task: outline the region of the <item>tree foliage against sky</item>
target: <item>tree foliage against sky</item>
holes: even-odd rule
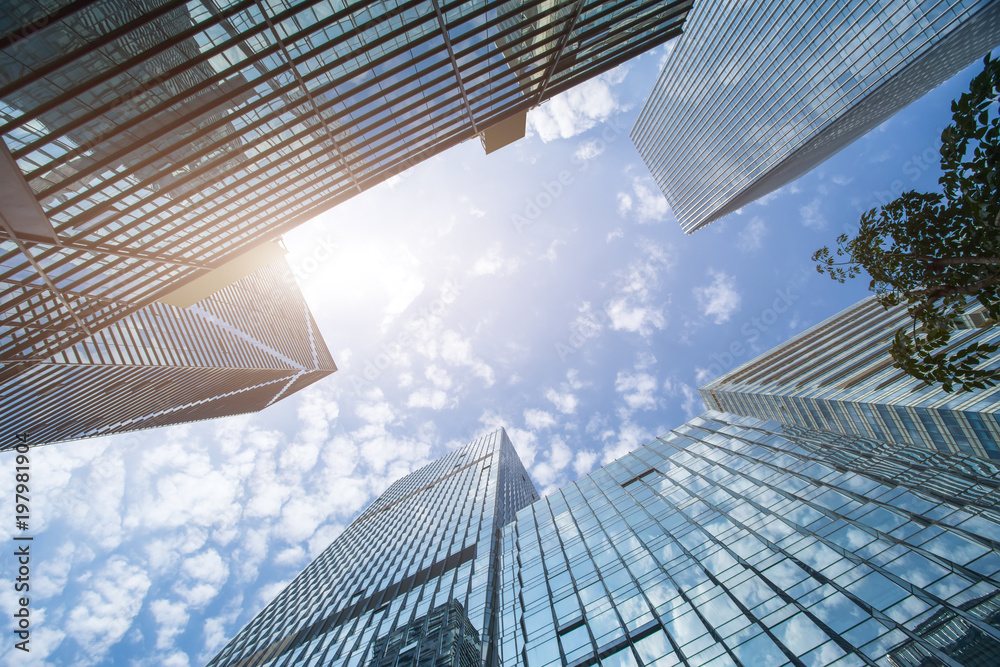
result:
[[[906,303],[913,322],[897,332],[890,348],[896,367],[928,384],[940,383],[946,391],[983,389],[1000,381],[1000,371],[978,368],[1000,349],[1000,345],[974,342],[953,346],[950,338],[962,325],[968,312],[981,306],[985,311],[987,326],[995,326],[1000,316],[1000,120],[997,108],[1000,97],[1000,62],[986,57],[983,71],[971,81],[970,90],[952,103],[953,121],[941,134],[941,193],[905,192],[888,204],[863,214],[857,235],[840,234],[835,252],[825,247],[812,254],[818,270],[841,282],[867,272],[871,279],[869,288],[886,308]]]

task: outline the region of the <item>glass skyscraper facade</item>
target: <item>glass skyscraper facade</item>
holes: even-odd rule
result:
[[[989,459],[1000,459],[1000,385],[983,391],[946,393],[939,385],[929,386],[894,367],[888,349],[897,330],[913,322],[904,306],[886,310],[871,296],[705,385],[699,392],[709,408],[792,424],[869,437],[884,441],[907,443],[942,452],[957,452]],[[978,304],[964,315],[963,328],[952,332],[950,351],[975,342],[1000,342],[1000,327],[991,325]],[[980,365],[985,369],[1000,369],[1000,354]]]
[[[209,663],[213,667],[371,666],[674,667],[994,667],[1000,659],[1000,466],[978,458],[711,411],[540,500],[503,431],[489,435],[396,482]]]
[[[35,445],[257,411],[335,372],[337,368],[283,256],[279,255],[250,274],[184,308],[157,301],[51,357],[20,363],[16,373],[0,379],[0,441],[12,447],[17,443],[16,434],[27,434],[26,443]]]
[[[503,533],[502,664],[530,667],[639,666],[783,667],[788,666],[989,667],[1000,663],[1000,467],[979,460],[711,411],[519,512]]]
[[[269,348],[263,367],[242,360],[230,369],[224,348],[211,348],[214,328],[201,316],[164,308],[160,301],[178,289],[213,276],[280,237],[284,231],[427,157],[524,114],[532,106],[679,34],[692,0],[471,1],[409,0],[342,2],[335,0],[0,0],[0,355],[0,389],[15,420],[2,425],[37,432],[42,440],[115,432],[127,424],[162,424],[186,414],[193,418],[232,413],[236,403],[224,409],[207,389],[168,401],[157,390],[190,387],[191,373],[212,373],[222,392],[241,391],[249,410],[264,405],[246,392],[265,381],[245,374],[332,370],[333,364],[289,355],[281,346],[302,344],[302,326],[289,327],[294,340],[275,343],[276,328],[252,344]],[[94,413],[71,418],[72,426],[50,424],[46,406],[39,423],[27,424],[31,403],[46,405],[66,390]],[[145,348],[177,351],[168,364],[116,353]],[[507,123],[489,143],[493,150],[512,135]],[[72,383],[99,381],[113,386],[108,392]],[[96,401],[115,408],[106,416],[93,409]],[[123,396],[133,390],[151,392],[141,398]],[[149,344],[135,333],[160,339]]]
[[[1000,43],[1000,3],[996,0],[875,0],[868,2],[813,0],[791,3],[774,0],[739,3],[699,0],[632,130],[632,139],[684,230],[690,233],[797,178],[975,60]]]
[[[205,273],[411,165],[473,137],[567,89],[679,34],[692,0],[469,1],[375,0],[345,3],[334,0],[2,0],[0,9],[0,362],[53,355],[142,308],[177,285]]]
[[[499,639],[499,586],[501,530],[519,511],[539,497],[505,432],[501,428],[396,481],[209,663],[212,667],[280,665],[378,666],[497,667]]]

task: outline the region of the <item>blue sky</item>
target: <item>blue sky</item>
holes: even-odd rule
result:
[[[703,411],[696,387],[864,297],[864,280],[841,286],[816,273],[808,256],[854,225],[862,211],[906,189],[936,189],[939,134],[950,119],[949,105],[980,67],[972,67],[804,177],[700,232],[685,237],[627,137],[665,54],[662,47],[554,99],[529,115],[529,137],[487,157],[477,141],[468,141],[349,201],[287,235],[288,258],[341,371],[259,414],[45,447],[31,452],[32,495],[31,654],[14,651],[12,634],[4,634],[4,665],[199,665],[209,659],[393,480],[499,426],[505,426],[540,492],[560,487]],[[0,476],[0,491],[13,515],[13,472]],[[16,599],[10,590],[0,600],[6,615]],[[11,558],[4,558],[3,581],[13,581]],[[13,471],[12,456],[0,455],[0,469]],[[0,527],[10,553],[12,525]]]

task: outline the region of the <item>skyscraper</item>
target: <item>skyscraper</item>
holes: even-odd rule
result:
[[[1000,466],[977,458],[710,411],[540,501],[502,430],[483,438],[396,482],[210,662],[211,667],[300,665],[398,667],[421,665],[474,667],[478,665],[565,666],[861,666],[865,665],[993,667],[1000,652]]]
[[[565,665],[761,667],[889,665],[893,667],[959,666],[988,667],[1000,660],[1000,468],[981,460],[710,411],[521,511],[504,531],[502,663],[534,667]]]
[[[212,667],[293,664],[404,666],[408,665],[497,666],[499,603],[498,588],[501,530],[520,509],[539,498],[505,432],[501,428],[396,481],[209,663]]]
[[[690,233],[799,177],[1000,43],[1000,2],[993,0],[878,0],[866,3],[825,0],[791,3],[774,0],[740,4],[706,0],[695,7],[633,129],[631,137],[686,233]]]
[[[0,443],[12,448],[18,441],[15,434],[27,434],[28,445],[118,433],[157,426],[258,411],[334,372],[337,368],[279,249],[275,248],[263,258],[263,265],[228,286],[192,284],[171,294],[162,302],[153,303],[102,329],[89,338],[49,357],[28,360],[12,366],[0,382]]]
[[[443,4],[437,0],[257,2],[253,0],[88,0],[76,3],[6,2],[0,21],[0,229],[0,363],[51,356],[126,317],[178,286],[211,270],[405,168],[478,134],[491,151],[518,134],[509,124],[533,106],[678,34],[693,0],[582,0],[571,5],[543,0]],[[31,336],[6,335],[27,325]]]
[[[968,393],[945,393],[939,385],[929,386],[893,367],[888,349],[896,330],[912,322],[905,307],[884,308],[871,296],[703,386],[700,391],[708,408],[787,423],[913,445],[944,452],[958,452],[984,458],[1000,459],[1000,387]],[[1000,326],[983,326],[990,323],[978,304],[963,317],[965,328],[952,333],[953,350],[975,341],[1000,342]],[[1000,356],[982,364],[987,368],[1000,368]]]

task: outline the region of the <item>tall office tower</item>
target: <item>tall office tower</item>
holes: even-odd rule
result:
[[[1000,459],[1000,386],[983,391],[945,393],[939,385],[929,386],[894,368],[888,350],[896,331],[912,322],[904,308],[885,309],[871,296],[701,387],[702,400],[711,409],[901,443],[907,443],[943,452],[957,452],[990,459]],[[952,333],[952,350],[975,341],[1000,342],[1000,327],[987,320],[980,306],[966,313],[962,329]],[[982,368],[1000,369],[1000,355],[982,364]]]
[[[704,0],[697,3],[633,129],[631,137],[686,233],[692,232],[799,177],[983,55],[1000,42],[1000,0],[874,0],[870,2],[813,1],[792,3],[775,0],[740,3]]]
[[[856,667],[995,666],[1000,654],[1000,468],[985,461],[711,411],[519,512],[503,533],[502,664],[529,667],[571,666]]]
[[[212,667],[308,664],[352,667],[364,665],[378,666],[431,665],[438,667],[496,667],[498,663],[498,582],[501,530],[522,507],[539,498],[505,432],[500,429],[395,482],[209,663]]]
[[[545,100],[679,34],[692,0],[475,1],[448,4],[435,0],[283,0],[94,0],[4,2],[0,21],[0,362],[55,355],[130,315],[181,284],[217,269],[237,256],[417,162],[479,134],[490,151],[524,133],[524,112]]]
[[[336,367],[279,248],[261,247],[265,254],[259,267],[226,286],[192,283],[165,299],[138,310],[81,342],[53,355],[12,365],[15,372],[0,380],[0,442],[6,450],[18,444],[17,434],[27,434],[28,445],[125,432],[139,429],[257,411],[336,371]]]

